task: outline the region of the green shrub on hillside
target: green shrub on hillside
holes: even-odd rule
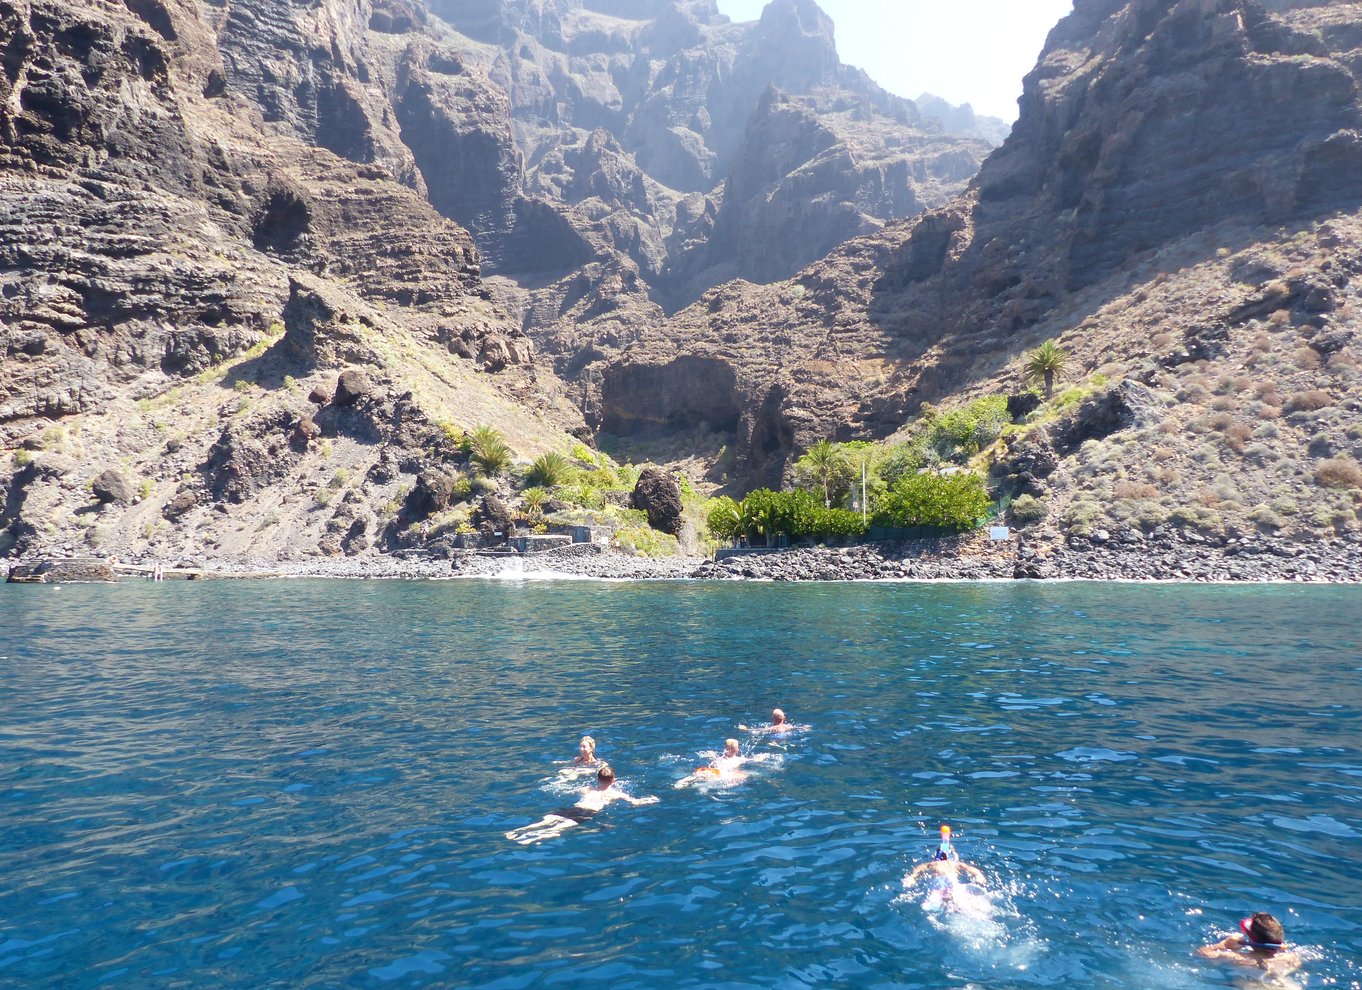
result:
[[[926,473],[902,476],[882,499],[875,515],[875,524],[888,527],[943,526],[965,529],[975,527],[988,516],[992,505],[983,477],[969,473],[942,475]]]
[[[904,476],[941,463],[963,463],[996,441],[1009,421],[1006,398],[1002,396],[988,396],[959,408],[943,411],[924,403],[922,416],[908,440],[891,448],[884,454],[879,474],[891,485]]]
[[[568,458],[559,453],[550,451],[535,459],[526,475],[526,484],[544,488],[552,488],[569,483],[577,473],[575,468]]]
[[[1014,524],[1024,526],[1044,520],[1048,514],[1048,509],[1044,502],[1028,494],[1024,494],[1013,500],[1009,511],[1010,517]]]

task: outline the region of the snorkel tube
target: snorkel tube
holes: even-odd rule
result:
[[[1268,953],[1274,953],[1285,948],[1284,942],[1272,942],[1258,941],[1255,937],[1254,917],[1242,919],[1239,926],[1242,934],[1241,941],[1246,947]]]
[[[940,828],[940,840],[935,858],[938,861],[958,861],[959,857],[952,844],[952,830],[950,826],[943,824]]]

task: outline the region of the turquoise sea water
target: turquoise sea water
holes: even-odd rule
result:
[[[1056,585],[789,585],[254,582],[249,583],[0,588],[0,987],[869,987],[1224,987],[1230,976],[1189,955],[1254,909],[1273,910],[1306,953],[1305,986],[1362,987],[1362,589]],[[519,847],[502,835],[573,799],[553,775],[587,731],[633,793],[662,798],[648,808],[619,805],[555,840]],[[995,892],[987,915],[933,917],[901,889],[901,877],[929,852],[939,822],[956,825],[961,853],[985,871]],[[672,786],[743,723],[763,720],[776,703],[814,730],[785,742],[743,740],[762,760],[742,785],[714,790]]]

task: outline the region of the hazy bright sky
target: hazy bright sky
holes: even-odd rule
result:
[[[841,61],[862,68],[886,90],[913,99],[926,90],[955,104],[970,103],[977,112],[1013,122],[1023,76],[1034,67],[1049,30],[1072,9],[1072,0],[817,0],[834,22]],[[767,0],[717,0],[719,9],[735,21],[757,20]]]

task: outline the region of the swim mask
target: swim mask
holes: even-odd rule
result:
[[[942,825],[940,831],[940,841],[936,855],[937,861],[948,860],[958,860],[958,855],[954,849],[952,842],[952,831],[950,826],[946,825]]]

